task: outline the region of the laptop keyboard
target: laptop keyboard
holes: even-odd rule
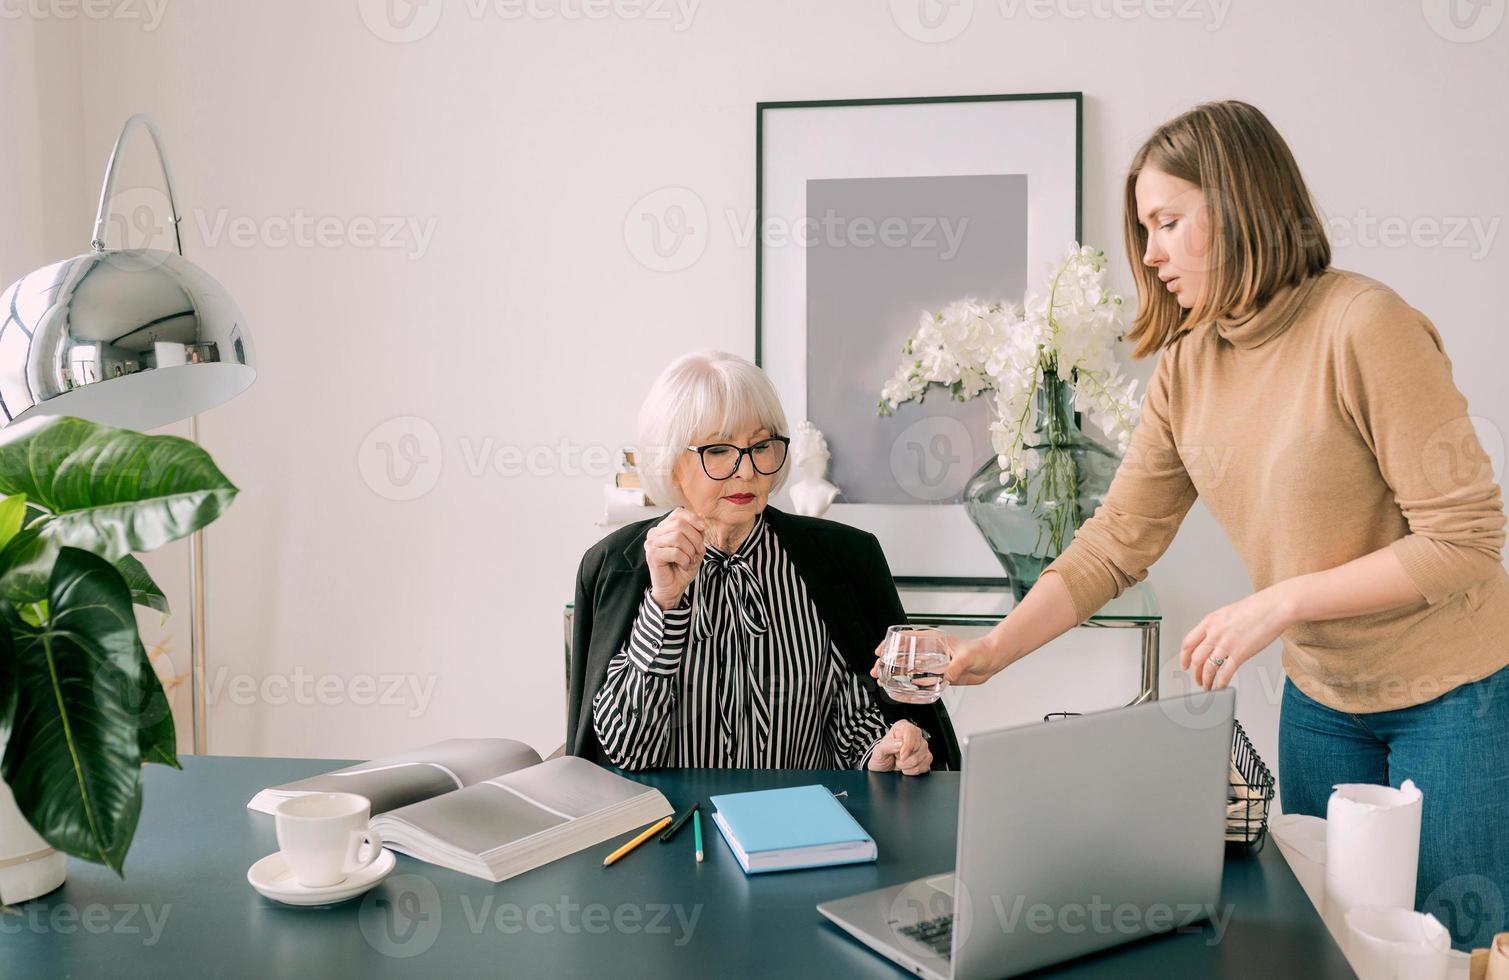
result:
[[[952,913],[919,922],[914,925],[899,927],[898,932],[902,935],[928,946],[935,954],[947,959],[951,956],[953,919]]]

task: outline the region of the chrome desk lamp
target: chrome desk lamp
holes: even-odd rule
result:
[[[68,415],[135,430],[147,430],[188,418],[192,440],[198,441],[197,414],[227,401],[248,387],[256,377],[254,354],[243,314],[223,286],[204,269],[184,259],[171,177],[158,130],[147,116],[136,113],[125,122],[108,161],[89,252],[33,271],[8,287],[0,298],[0,427],[41,415]],[[161,168],[176,250],[105,247],[106,228],[112,214],[117,165],[125,139],[138,127],[149,133]],[[193,752],[206,753],[205,570],[203,531],[195,531],[190,540],[190,633]]]

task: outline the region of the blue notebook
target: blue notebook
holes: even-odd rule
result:
[[[712,818],[746,873],[828,866],[877,860],[877,845],[835,796],[821,784],[797,787],[711,796],[710,800],[716,810]]]

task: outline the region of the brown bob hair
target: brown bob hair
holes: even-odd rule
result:
[[[1140,359],[1158,351],[1185,331],[1219,316],[1243,316],[1260,309],[1279,288],[1323,271],[1330,266],[1331,252],[1321,219],[1288,146],[1263,113],[1246,102],[1230,100],[1202,104],[1160,126],[1134,155],[1125,183],[1125,245],[1139,296],[1139,310],[1126,338],[1137,343],[1132,356]],[[1158,280],[1156,270],[1143,264],[1148,234],[1137,218],[1136,179],[1147,166],[1194,184],[1203,190],[1209,215],[1210,236],[1204,289],[1192,308],[1186,311]]]

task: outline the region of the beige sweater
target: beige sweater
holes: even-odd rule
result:
[[[1259,313],[1244,320],[1224,318],[1189,329],[1161,352],[1127,453],[1102,504],[1048,568],[1062,574],[1081,622],[1131,585],[1164,553],[1198,494],[1230,537],[1256,590],[1302,574],[1333,568],[1385,546],[1391,547],[1424,598],[1385,612],[1298,624],[1281,635],[1285,673],[1303,691],[1333,708],[1362,713],[1420,704],[1509,665],[1509,581],[1499,553],[1506,536],[1501,493],[1455,384],[1441,338],[1431,322],[1386,286],[1359,274],[1333,269],[1282,290]]]

